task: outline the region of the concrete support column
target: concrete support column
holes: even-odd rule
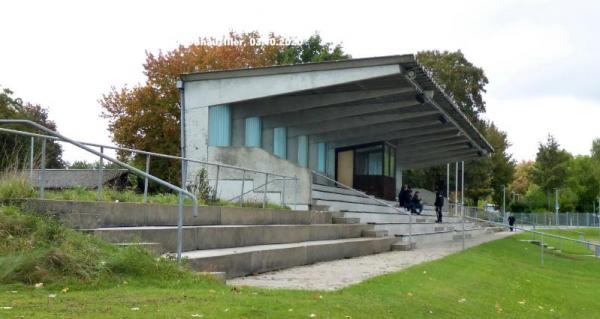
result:
[[[397,162],[396,161],[395,170],[395,190],[396,188],[395,194],[398,194],[402,188],[403,184],[403,173],[401,165]]]

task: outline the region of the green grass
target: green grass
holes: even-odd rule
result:
[[[397,273],[381,276],[336,292],[270,290],[241,287],[233,288],[206,280],[197,279],[186,272],[161,280],[152,271],[148,276],[138,273],[127,273],[108,278],[103,282],[61,282],[62,278],[40,289],[33,288],[31,284],[18,284],[0,285],[0,317],[71,318],[226,318],[310,318],[312,313],[317,318],[595,318],[600,312],[600,260],[588,257],[546,252],[544,268],[540,264],[539,247],[520,240],[529,239],[529,235],[521,234],[501,240],[491,242],[439,260],[419,265]],[[67,293],[60,292],[65,287],[69,288]]]
[[[0,284],[23,284],[29,286],[39,283],[62,286],[66,284],[98,286],[120,282],[122,278],[144,278],[149,281],[160,282],[164,280],[183,279],[194,281],[195,274],[180,270],[176,262],[163,258],[157,259],[142,248],[134,247],[119,248],[96,237],[66,228],[53,218],[32,213],[24,214],[18,208],[10,206],[0,206]]]
[[[38,190],[30,186],[26,179],[17,177],[13,174],[2,174],[0,177],[0,202],[4,202],[18,199],[29,198],[37,198],[39,195]],[[45,199],[56,200],[97,201],[97,191],[93,189],[88,189],[81,187],[61,190],[46,190],[45,195]],[[117,201],[121,202],[142,203],[144,198],[143,194],[134,191],[130,189],[125,189],[121,190],[105,187],[102,191],[102,201],[109,202],[113,202]],[[155,193],[153,194],[148,194],[147,202],[155,204],[178,204],[178,195],[173,193]],[[222,206],[227,206],[232,207],[239,206],[239,201],[231,202],[223,200],[218,200],[209,202],[200,202],[201,205]],[[243,203],[243,207],[247,207],[262,208],[262,202],[255,202],[247,201]],[[267,202],[266,208],[275,209],[289,209],[289,207]],[[192,205],[191,199],[185,198],[184,205]]]

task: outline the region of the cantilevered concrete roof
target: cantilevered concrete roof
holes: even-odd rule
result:
[[[492,147],[447,94],[431,78],[426,70],[412,54],[291,65],[204,72],[185,74],[181,76],[185,88],[186,111],[213,105],[226,104],[234,105],[238,111],[234,116],[241,118],[248,116],[261,116],[266,128],[284,125],[288,127],[289,136],[309,135],[312,141],[351,141],[358,144],[384,140],[396,145],[401,150],[405,150],[397,159],[403,167],[422,167],[456,161],[481,158],[494,151]]]

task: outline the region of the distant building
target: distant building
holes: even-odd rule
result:
[[[432,80],[411,54],[339,61],[185,74],[181,76],[185,120],[183,124],[186,156],[200,160],[224,163],[298,177],[300,181],[296,195],[289,191],[285,196],[286,203],[311,204],[311,188],[314,183],[327,183],[311,174],[313,170],[354,188],[384,199],[393,200],[402,182],[402,170],[437,165],[457,161],[481,158],[494,150],[451,100]],[[231,172],[220,172],[219,193],[238,194],[243,181],[252,181],[255,188],[265,177],[250,173],[244,176]],[[189,164],[188,181],[203,166],[199,164]],[[214,185],[217,172],[209,168],[208,177]]]

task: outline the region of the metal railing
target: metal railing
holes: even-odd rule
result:
[[[244,189],[244,184],[247,174],[251,173],[265,175],[266,184],[272,184],[269,180],[274,177],[276,178],[272,180],[279,180],[283,181],[282,194],[280,204],[285,207],[285,192],[286,188],[285,183],[289,181],[293,182],[292,189],[294,196],[294,209],[297,209],[297,191],[298,177],[280,174],[230,165],[166,154],[152,152],[129,148],[93,143],[77,141],[73,141],[80,145],[98,147],[101,154],[106,149],[118,150],[146,156],[145,163],[145,174],[150,174],[150,168],[151,158],[154,157],[182,161],[184,170],[187,171],[188,163],[195,163],[216,168],[216,177],[214,181],[214,192],[218,195],[219,187],[219,181],[220,175],[224,173],[224,169],[230,169],[241,173],[242,177],[242,187],[239,195],[227,201],[237,200],[242,198],[239,202],[241,207],[244,203],[243,198],[246,193]],[[0,128],[0,132],[32,137],[29,168],[31,176],[33,170],[34,138],[40,138],[43,142],[47,139],[61,141],[61,139],[57,137],[10,129]],[[102,187],[103,183],[102,176],[102,164],[100,166],[98,181],[98,190],[97,197],[100,201],[102,197]],[[148,200],[148,183],[151,179],[144,176],[144,192],[143,201],[145,204]],[[264,209],[267,205],[268,185],[264,190],[262,205]],[[181,187],[185,188],[188,184],[183,180]],[[45,142],[41,145],[44,149]],[[45,152],[42,152],[42,156],[45,156]]]
[[[540,251],[541,265],[544,266],[544,250],[547,246],[544,241],[544,238],[549,238],[558,239],[561,246],[563,245],[563,241],[572,243],[581,244],[588,249],[593,249],[596,257],[600,258],[600,242],[593,242],[586,240],[580,233],[580,238],[576,239],[548,233],[543,232],[533,229],[529,229],[516,225],[510,225],[506,223],[487,220],[485,219],[467,216],[466,218],[476,222],[481,222],[490,224],[495,225],[500,227],[511,228],[539,236],[539,241],[535,240],[535,236],[533,241],[531,242],[538,243],[541,247]]]
[[[356,194],[362,197],[377,203],[384,206],[391,208],[400,214],[408,215],[409,221],[409,232],[408,236],[409,240],[409,245],[412,244],[412,214],[409,212],[404,212],[398,207],[394,206],[390,204],[385,201],[378,199],[372,196],[370,196],[363,192],[341,183],[329,177],[315,171],[312,171],[312,174],[318,177],[322,178]]]
[[[102,194],[101,191],[103,182],[102,173],[103,160],[109,161],[126,169],[139,176],[143,177],[147,180],[151,180],[176,192],[179,194],[178,216],[177,235],[177,259],[181,261],[183,234],[183,199],[184,195],[190,198],[193,203],[193,216],[197,218],[198,212],[198,201],[195,195],[181,187],[176,186],[168,182],[140,170],[128,164],[106,155],[103,152],[103,146],[100,145],[100,151],[94,150],[82,143],[66,137],[61,134],[32,121],[26,120],[16,120],[0,119],[0,124],[22,124],[30,126],[52,135],[50,136],[35,134],[42,139],[42,145],[41,164],[39,179],[40,198],[44,200],[45,189],[46,140],[49,139],[67,142],[77,147],[95,155],[100,158],[99,167],[99,191],[98,198],[100,199]],[[31,135],[31,133],[14,130],[9,130],[3,129],[2,132],[23,135]],[[30,158],[30,176],[33,169],[33,155]],[[31,153],[33,154],[33,146]]]

